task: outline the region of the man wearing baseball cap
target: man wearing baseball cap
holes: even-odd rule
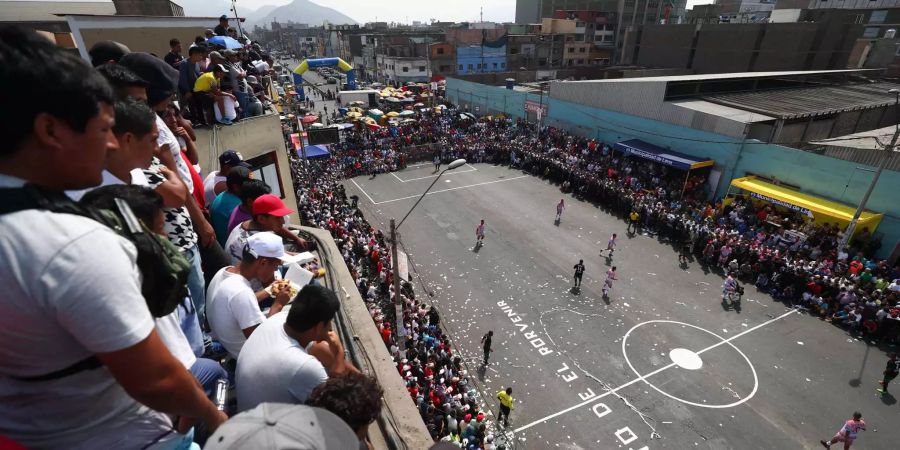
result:
[[[306,241],[302,239],[285,227],[285,217],[296,212],[286,207],[280,198],[272,194],[260,195],[253,203],[252,210],[252,219],[243,222],[234,228],[231,232],[224,247],[231,257],[234,264],[241,260],[242,254],[241,250],[249,237],[261,232],[272,232],[287,240],[293,241],[298,248],[306,248]]]
[[[208,439],[205,450],[237,450],[263,448],[271,450],[290,449],[320,450],[343,449],[359,449],[359,443],[351,428],[338,416],[324,409],[303,405],[292,405],[272,403],[265,403],[251,410],[238,414],[224,424]]]
[[[252,178],[250,170],[242,165],[239,165],[229,170],[226,176],[226,190],[217,195],[209,208],[210,219],[218,241],[223,248],[228,237],[228,222],[234,210],[240,203],[241,188],[244,182]]]
[[[287,256],[280,237],[271,232],[262,232],[250,237],[245,245],[240,264],[222,268],[212,279],[207,291],[207,317],[211,330],[211,335],[223,345],[232,357],[237,358],[246,340],[267,317],[260,310],[258,298],[251,286],[251,281],[258,281],[263,287],[275,283],[274,273]],[[277,293],[269,312],[268,317],[280,312],[290,299],[290,289],[284,288],[287,282],[280,281],[272,288]]]
[[[205,202],[207,205],[211,205],[217,195],[226,190],[226,176],[233,167],[242,166],[249,169],[250,165],[243,161],[243,156],[237,150],[227,149],[219,157],[220,170],[216,171],[211,171],[206,177],[203,182]]]
[[[219,18],[219,23],[214,29],[214,33],[219,36],[228,36],[228,31],[229,21],[227,15],[222,14]]]

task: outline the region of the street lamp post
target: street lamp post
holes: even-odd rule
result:
[[[850,222],[838,247],[839,250],[846,248],[854,233],[860,217],[866,206],[866,204],[878,181],[881,173],[895,150],[896,143],[900,134],[900,122],[898,122],[891,140],[890,144],[883,149],[883,153],[872,179],[857,208],[851,221]],[[895,120],[900,120],[900,89],[892,89],[888,91],[895,96]]]
[[[397,225],[394,219],[390,219],[390,231],[391,253],[394,293],[393,301],[395,308],[395,332],[400,337],[406,336],[406,331],[404,326],[403,309],[401,298],[401,287],[400,280],[398,248],[399,238],[397,231],[406,219],[445,172],[455,169],[467,163],[466,159],[457,159],[450,163],[448,167],[438,174],[436,178],[422,194]]]

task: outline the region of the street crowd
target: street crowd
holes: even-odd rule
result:
[[[724,202],[712,203],[706,200],[712,195],[704,170],[688,174],[656,162],[625,156],[606,143],[573,135],[559,128],[547,127],[539,130],[533,123],[501,117],[485,117],[475,120],[450,104],[448,109],[421,111],[418,122],[373,129],[359,127],[344,131],[343,143],[333,146],[333,156],[345,177],[399,170],[409,161],[430,160],[435,156],[444,163],[461,157],[474,162],[504,163],[555,183],[563,192],[596,204],[626,221],[629,232],[654,236],[672,245],[683,264],[696,259],[703,267],[755,285],[775,299],[807,310],[824,319],[872,339],[896,343],[900,335],[900,267],[874,257],[880,243],[866,227],[856,234],[846,249],[837,249],[843,232],[835,223],[816,223],[793,213],[743,195],[735,195]]]
[[[348,170],[354,170],[355,162],[341,163],[342,157],[323,160],[292,160],[292,174],[297,193],[299,211],[303,224],[325,229],[331,232],[366,304],[370,314],[394,360],[398,371],[403,378],[410,396],[419,410],[432,437],[456,443],[468,449],[489,448],[495,436],[491,435],[487,417],[480,407],[478,394],[471,386],[463,359],[451,346],[450,338],[441,331],[439,312],[416,295],[410,280],[402,280],[400,294],[403,306],[403,321],[397,320],[393,303],[394,293],[393,278],[389,247],[382,232],[371,225],[356,206],[356,199],[348,198],[341,183]],[[401,321],[405,333],[400,337],[398,325]]]

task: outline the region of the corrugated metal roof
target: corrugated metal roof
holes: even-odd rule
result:
[[[672,105],[732,120],[743,123],[750,123],[763,122],[776,119],[775,117],[718,104],[702,100],[681,100],[669,102]]]
[[[877,166],[881,159],[886,148],[890,143],[896,130],[895,125],[882,128],[826,139],[810,142],[812,144],[825,146],[824,154],[828,156],[871,166]],[[888,170],[900,171],[900,153],[895,149],[890,156],[886,166]]]
[[[808,87],[704,96],[703,99],[715,103],[755,112],[784,119],[804,118],[855,110],[868,109],[894,104],[897,99],[887,92],[891,89],[900,89],[900,84],[883,82],[873,83]]]
[[[880,69],[843,69],[841,70],[794,71],[758,72],[748,72],[726,73],[681,75],[627,78],[594,80],[566,81],[566,83],[612,83],[635,82],[639,83],[648,82],[702,81],[709,80],[742,79],[793,76],[829,74],[877,71]]]

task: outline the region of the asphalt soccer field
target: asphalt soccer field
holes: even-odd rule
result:
[[[515,402],[509,427],[496,429],[512,449],[820,449],[819,439],[829,439],[855,410],[861,411],[869,427],[854,444],[853,449],[895,449],[900,445],[900,407],[893,396],[879,397],[875,391],[886,361],[885,351],[799,310],[791,309],[748,286],[739,312],[721,307],[721,275],[704,272],[697,261],[681,267],[671,246],[644,234],[626,235],[625,222],[595,206],[561,193],[557,186],[517,170],[486,164],[470,164],[445,173],[400,228],[403,247],[409,254],[417,294],[438,307],[445,327],[490,410],[497,414],[496,392],[512,385]],[[369,222],[387,232],[389,218],[401,219],[435,177],[431,163],[423,163],[395,173],[346,180],[347,195],[356,195]],[[495,331],[490,366],[482,366],[480,338],[489,330]],[[600,295],[605,272],[616,265],[618,277],[606,301]],[[573,267],[582,258],[586,267],[581,291],[573,290]],[[620,237],[613,257],[599,256],[613,232]],[[486,220],[485,246],[474,249],[476,225]],[[555,224],[556,205],[562,197],[567,205],[560,222]]]

